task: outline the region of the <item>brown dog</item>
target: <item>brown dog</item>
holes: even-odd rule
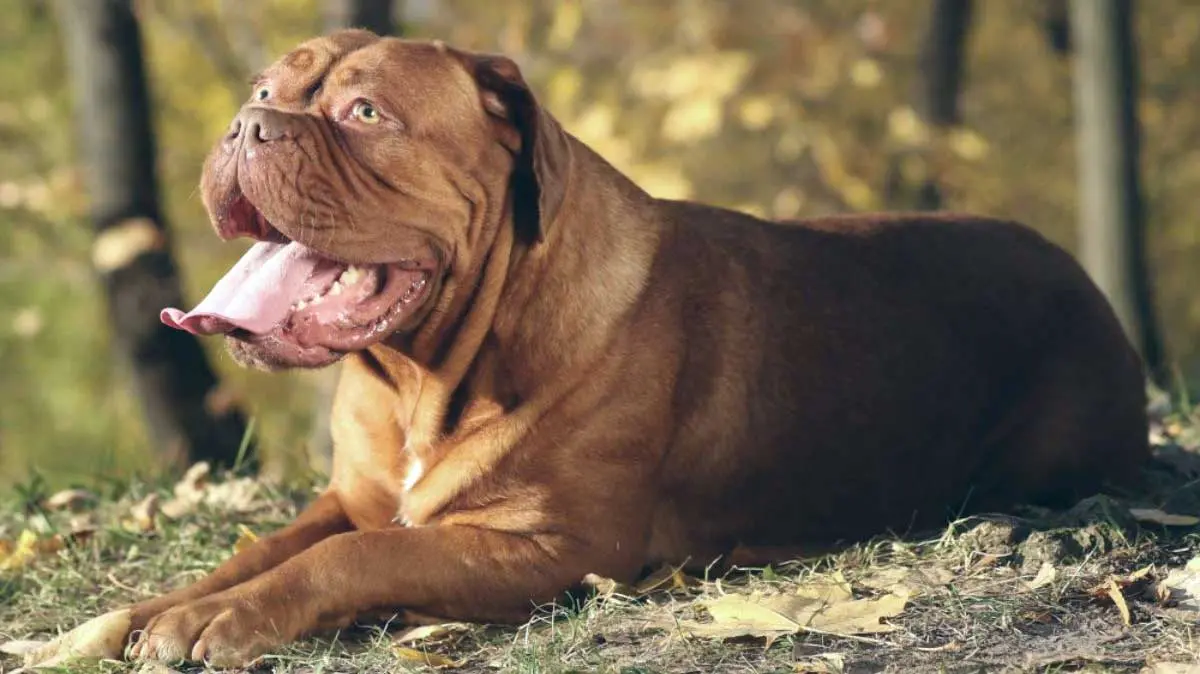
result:
[[[305,633],[383,609],[419,616],[485,621],[519,621],[591,572],[625,580],[660,562],[767,559],[805,546],[936,525],[955,515],[1027,501],[1062,502],[1134,473],[1147,454],[1142,369],[1105,300],[1068,254],[1021,226],[980,218],[939,215],[848,216],[782,225],[703,205],[653,199],[565,131],[537,104],[511,60],[350,31],[306,43],[269,68],[204,167],[203,196],[221,237],[251,236],[259,241],[193,312],[166,310],[164,321],[199,334],[224,334],[235,358],[264,368],[315,367],[345,359],[334,411],[335,459],[330,487],[296,522],[235,556],[197,584],[134,607],[134,657],[240,664]]]

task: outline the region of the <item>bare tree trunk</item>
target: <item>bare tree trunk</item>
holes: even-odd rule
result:
[[[397,8],[392,0],[328,0],[324,18],[326,32],[347,27],[367,28],[380,35],[400,35],[403,29],[395,19]],[[308,459],[311,467],[316,471],[328,474],[331,467],[333,449],[331,433],[331,410],[340,366],[333,366],[318,374],[314,404],[313,425],[308,444]]]
[[[1075,52],[1075,105],[1078,131],[1077,146],[1080,181],[1080,241],[1082,262],[1109,299],[1133,343],[1138,347],[1152,379],[1161,386],[1167,383],[1166,362],[1154,305],[1146,253],[1143,205],[1139,171],[1140,140],[1136,115],[1137,69],[1131,0],[1070,0],[1071,35]]]
[[[964,53],[972,14],[972,0],[932,0],[929,19],[919,55],[919,73],[913,96],[913,108],[926,125],[935,129],[951,127],[960,121],[958,105],[965,59]],[[936,210],[942,207],[942,194],[930,169],[926,148],[914,148],[893,156],[889,169],[887,200],[892,207]],[[905,164],[923,168],[919,175],[911,175],[911,170],[905,171]]]
[[[92,258],[107,296],[108,316],[117,355],[130,365],[152,442],[176,468],[189,461],[208,460],[227,467],[234,464],[246,431],[246,420],[228,395],[221,395],[218,380],[197,340],[188,333],[167,328],[157,319],[161,307],[181,305],[181,288],[158,198],[155,145],[139,27],[130,0],[62,0],[56,4],[71,76],[81,161],[90,201],[90,217],[96,232]]]
[[[394,20],[396,6],[394,0],[327,0],[324,22],[327,30],[351,27],[368,29],[380,35],[401,34]]]

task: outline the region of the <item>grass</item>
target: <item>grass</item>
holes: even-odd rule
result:
[[[1200,552],[1200,527],[1165,527],[1137,523],[1129,514],[1128,506],[1158,507],[1180,514],[1200,514],[1200,432],[1191,416],[1161,411],[1154,426],[1158,459],[1146,473],[1150,487],[1143,494],[1088,499],[1068,512],[1023,511],[1017,516],[968,518],[922,540],[877,539],[822,557],[673,585],[645,594],[628,589],[583,594],[542,610],[521,627],[474,626],[409,646],[463,672],[603,672],[619,674],[706,672],[882,671],[897,672],[1141,672],[1159,662],[1200,661],[1200,614],[1161,602],[1153,590],[1169,569],[1180,567]],[[237,477],[176,520],[160,517],[155,531],[141,531],[131,517],[131,507],[153,492],[170,499],[170,486],[129,484],[77,512],[44,510],[44,488],[32,480],[0,508],[0,540],[30,528],[45,538],[83,528],[95,530],[57,552],[44,554],[18,571],[0,572],[0,641],[50,635],[113,607],[193,581],[231,554],[242,524],[259,533],[284,525],[314,493],[312,486],[277,487]],[[837,572],[848,581],[857,598],[884,593],[880,577],[901,578],[912,591],[891,632],[848,636],[811,631],[767,641],[752,636],[719,641],[689,636],[686,621],[710,622],[703,603],[724,594],[795,595],[796,589]],[[434,671],[420,656],[396,648],[395,637],[404,629],[380,621],[301,641],[266,659],[259,668],[283,672],[367,672]],[[136,665],[107,662],[77,665],[71,671],[135,672]],[[1105,586],[1115,577],[1131,616],[1127,626]]]

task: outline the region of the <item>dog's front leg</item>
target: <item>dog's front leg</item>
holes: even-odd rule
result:
[[[292,523],[276,532],[261,539],[224,562],[208,575],[194,583],[164,595],[140,602],[131,607],[131,633],[140,630],[155,616],[173,607],[217,593],[251,579],[296,555],[316,543],[333,535],[351,530],[352,526],[335,492],[327,491],[306,508]]]
[[[256,578],[218,594],[178,606],[152,619],[132,652],[135,657],[173,661],[191,658],[222,667],[242,666],[270,650],[316,630],[349,623],[355,616],[377,609],[409,609],[422,614],[462,620],[509,622],[526,619],[534,605],[550,601],[585,575],[584,557],[553,537],[542,538],[466,526],[446,525],[415,528],[349,532],[330,537]]]

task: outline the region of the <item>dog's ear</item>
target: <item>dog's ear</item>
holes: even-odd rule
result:
[[[461,54],[479,87],[482,104],[488,113],[513,125],[519,133],[520,141],[513,178],[513,206],[518,236],[530,243],[540,241],[560,212],[571,166],[572,152],[568,137],[557,121],[538,104],[515,62],[504,56],[484,54]]]

